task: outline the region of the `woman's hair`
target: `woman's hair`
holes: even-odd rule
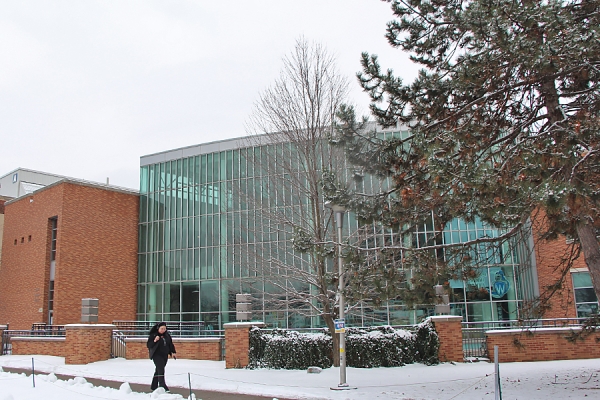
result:
[[[161,326],[165,326],[166,328],[166,322],[160,322],[156,324],[150,329],[149,335],[156,334]]]

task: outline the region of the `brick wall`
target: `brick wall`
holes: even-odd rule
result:
[[[221,338],[173,338],[178,358],[194,360],[202,360],[221,361]],[[149,355],[146,344],[147,338],[126,338],[126,359],[148,359]]]
[[[2,264],[1,262],[2,258],[2,244],[4,228],[4,200],[0,200],[0,269]]]
[[[226,348],[225,353],[226,368],[241,368],[247,366],[249,362],[249,331],[254,326],[263,327],[265,323],[259,322],[251,322],[247,323],[228,323],[224,324],[225,334],[225,344]]]
[[[48,218],[59,215],[61,211],[61,200],[63,192],[63,185],[40,193],[35,196],[27,196],[5,205],[5,214],[3,242],[2,267],[0,271],[0,324],[10,324],[10,329],[30,329],[33,322],[45,322],[47,318],[47,291],[49,275],[48,226]]]
[[[561,260],[570,256],[572,245],[567,242],[567,238],[562,235],[555,239],[551,240],[542,239],[541,235],[547,230],[547,225],[545,219],[545,214],[541,211],[537,211],[532,217],[532,224],[535,247],[535,256],[540,293],[543,298],[545,294],[549,293],[550,287],[560,280],[562,275],[565,274],[563,284],[549,300],[543,310],[542,318],[573,318],[577,317],[571,276],[568,268],[561,264]],[[573,268],[587,268],[583,255],[573,263]]]
[[[12,355],[47,355],[65,357],[66,355],[66,337],[11,337],[12,351]]]
[[[72,324],[64,326],[66,330],[65,353],[65,364],[85,364],[98,361],[108,360],[110,357],[112,341],[112,332],[115,327],[114,325],[106,324],[89,325],[83,324]]]
[[[440,340],[439,357],[440,361],[445,362],[464,362],[464,357],[462,339],[462,316],[435,316],[433,317],[429,317],[433,324]]]
[[[55,324],[75,323],[81,319],[81,298],[99,298],[99,310],[98,323],[107,324],[115,320],[135,320],[137,296],[137,268],[139,197],[135,195],[76,185],[66,185],[63,205],[62,223],[59,227],[59,251],[57,265],[55,287]]]
[[[566,337],[573,332],[571,328],[544,328],[530,331],[512,330],[499,330],[486,332],[488,349],[492,362],[494,357],[494,346],[499,346],[499,362],[508,362],[540,361],[600,358],[600,347],[598,343],[600,339],[600,332],[596,331],[582,340],[578,340],[574,343],[567,340]]]
[[[50,240],[49,219],[57,216],[58,232],[56,263],[54,308],[54,324],[67,324],[80,322],[82,298],[99,298],[99,323],[109,323],[115,320],[134,320],[136,315],[137,279],[137,226],[139,202],[139,195],[96,186],[66,181],[51,185],[30,195],[11,202],[5,208],[2,267],[0,271],[0,324],[10,323],[11,329],[29,329],[34,322],[48,322],[48,291],[50,256]]]

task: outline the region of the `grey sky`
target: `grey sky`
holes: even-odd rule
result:
[[[245,135],[244,124],[258,95],[278,76],[282,58],[292,50],[296,40],[302,35],[309,41],[318,41],[337,57],[339,71],[351,78],[352,90],[350,100],[365,111],[369,101],[353,77],[360,68],[360,55],[363,50],[379,55],[383,66],[392,68],[408,82],[415,77],[417,69],[401,51],[390,48],[384,37],[386,22],[393,18],[388,4],[375,0],[338,0],[154,1],[53,1],[1,0],[0,5],[0,176],[20,167],[101,182],[109,177],[112,184],[138,189],[139,156],[179,147]]]

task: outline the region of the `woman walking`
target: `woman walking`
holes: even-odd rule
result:
[[[147,343],[150,359],[152,359],[155,365],[155,371],[151,386],[152,392],[159,387],[163,387],[165,391],[169,391],[164,378],[166,364],[169,356],[173,356],[176,359],[175,355],[176,351],[169,333],[165,322],[160,322],[153,326],[150,331]]]

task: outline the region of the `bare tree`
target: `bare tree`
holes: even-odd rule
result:
[[[338,274],[335,253],[335,233],[330,211],[324,207],[323,173],[334,173],[342,179],[347,175],[343,150],[329,144],[336,114],[341,104],[347,101],[348,80],[339,74],[335,65],[335,59],[324,47],[301,38],[297,41],[293,52],[283,59],[283,68],[278,79],[260,95],[247,126],[251,145],[255,150],[253,165],[262,171],[254,171],[254,180],[239,194],[255,213],[253,225],[247,228],[253,233],[256,244],[250,257],[255,263],[256,276],[264,278],[266,307],[273,309],[285,308],[296,313],[322,317],[330,332],[334,333],[334,320],[338,314],[336,307],[336,289]],[[334,364],[339,366],[339,354],[334,351]],[[333,335],[334,349],[339,345],[337,335]]]

